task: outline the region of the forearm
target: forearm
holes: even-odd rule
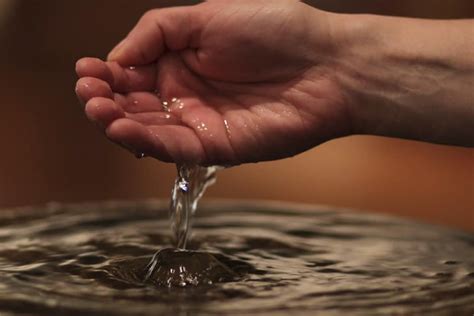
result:
[[[398,18],[364,15],[334,15],[334,38],[337,54],[330,60],[335,69],[335,79],[345,93],[349,105],[354,134],[367,134],[406,138],[455,145],[474,146],[474,22],[470,20],[444,21]]]

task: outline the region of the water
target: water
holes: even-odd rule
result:
[[[218,167],[203,167],[196,165],[192,166],[182,165],[177,165],[178,172],[172,192],[170,210],[170,218],[171,226],[174,237],[174,243],[175,249],[169,249],[159,250],[153,257],[145,269],[147,272],[144,278],[144,282],[152,281],[155,285],[171,287],[178,286],[185,287],[189,285],[196,286],[203,283],[208,284],[224,279],[223,273],[215,272],[219,269],[232,274],[232,271],[210,254],[195,252],[184,251],[192,228],[192,220],[195,214],[199,202],[208,187],[215,183]],[[173,261],[173,265],[168,264]],[[211,277],[217,275],[219,277]]]
[[[170,210],[170,217],[172,229],[175,239],[175,246],[179,249],[185,249],[192,225],[192,219],[196,211],[198,203],[209,186],[215,183],[216,179],[216,173],[219,167],[207,167],[195,166],[177,165],[178,173],[172,192]]]
[[[394,218],[312,206],[241,202],[204,203],[196,214],[192,238],[188,241],[187,252],[168,248],[175,243],[169,233],[168,203],[150,201],[138,203],[105,203],[74,205],[53,204],[42,208],[6,210],[0,212],[0,315],[9,315],[317,315],[471,315],[474,310],[474,235]],[[156,249],[167,249],[159,252],[160,272],[157,268],[145,284],[146,267]],[[179,286],[182,280],[189,282],[189,286]]]

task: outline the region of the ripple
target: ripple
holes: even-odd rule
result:
[[[383,216],[317,208],[270,204],[234,203],[209,204],[198,211],[195,230],[187,252],[168,248],[172,243],[167,220],[167,203],[157,202],[118,203],[119,202],[75,205],[53,205],[41,209],[5,210],[0,216],[0,314],[15,315],[25,314],[46,315],[154,315],[158,314],[181,315],[285,314],[312,315],[323,312],[332,315],[450,315],[470,314],[474,309],[474,235]],[[152,272],[147,279],[147,267],[157,249]]]

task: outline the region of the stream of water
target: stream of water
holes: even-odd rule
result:
[[[210,284],[217,280],[221,280],[209,276],[220,274],[214,271],[210,274],[208,272],[213,269],[224,268],[229,272],[231,271],[210,254],[187,251],[185,249],[192,230],[193,219],[199,202],[208,187],[215,183],[218,167],[209,167],[177,165],[177,176],[172,190],[170,208],[170,219],[174,240],[175,249],[161,249],[156,252],[149,263],[146,268],[147,272],[144,279],[144,283],[154,279],[155,285],[171,287],[176,286],[186,287],[187,286],[196,286],[203,283]],[[189,265],[196,262],[207,262],[207,265],[198,264],[191,269]],[[174,262],[171,266],[168,262]]]
[[[199,202],[208,187],[216,182],[216,173],[219,167],[207,167],[195,166],[177,165],[177,177],[172,191],[170,207],[170,218],[172,230],[174,235],[176,248],[181,249],[185,249],[189,235],[192,228],[192,221],[196,211]]]

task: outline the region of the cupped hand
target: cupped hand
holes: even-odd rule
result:
[[[110,54],[107,61],[86,57],[77,63],[76,70],[79,77],[76,92],[84,103],[87,117],[105,131],[108,138],[134,152],[169,162],[209,165],[230,165],[276,159],[294,155],[333,138],[350,134],[350,122],[345,99],[332,75],[331,60],[335,49],[332,43],[328,14],[305,5],[297,1],[284,0],[268,2],[251,0],[235,1],[213,0],[194,6],[153,10],[145,14],[128,36]]]

